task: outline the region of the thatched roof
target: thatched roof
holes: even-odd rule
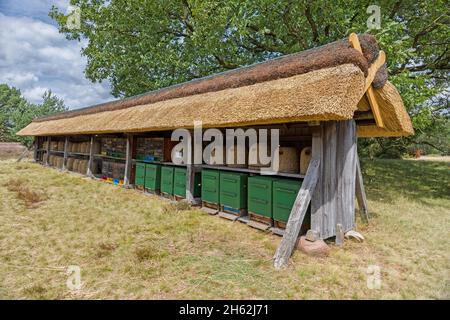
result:
[[[169,130],[182,127],[191,129],[195,120],[203,120],[203,127],[225,127],[283,123],[316,120],[321,121],[351,119],[358,107],[358,103],[364,95],[364,88],[371,64],[377,59],[379,52],[378,46],[373,36],[363,35],[359,37],[362,49],[362,53],[350,47],[347,40],[340,40],[324,46],[296,54],[185,83],[131,98],[116,101],[35,120],[17,134],[41,136],[153,131]],[[402,135],[411,133],[410,122],[399,96],[392,93],[391,84],[385,85],[387,72],[384,64],[376,74],[372,83],[373,88],[379,87],[377,97],[383,104],[383,117],[396,120],[388,121],[382,135]],[[370,132],[367,126],[364,132]]]

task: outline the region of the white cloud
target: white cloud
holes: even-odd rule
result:
[[[0,11],[0,82],[9,84],[20,89],[26,98],[35,103],[41,102],[43,93],[49,89],[59,97],[63,98],[67,106],[72,109],[91,105],[113,99],[109,93],[108,83],[94,84],[85,78],[84,71],[86,60],[80,53],[82,43],[67,40],[58,30],[56,26],[30,17],[4,15]]]

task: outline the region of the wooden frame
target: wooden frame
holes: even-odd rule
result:
[[[373,113],[377,126],[383,128],[384,125],[379,107],[375,97],[373,89],[371,85],[378,69],[382,66],[385,62],[386,57],[384,52],[381,50],[377,59],[371,66],[368,71],[368,75],[366,78],[364,92],[367,97],[368,101]],[[352,47],[362,53],[362,50],[357,34],[351,33],[349,37],[349,42]]]

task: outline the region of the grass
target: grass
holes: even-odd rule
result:
[[[448,163],[392,160],[366,161],[362,164],[371,212],[375,215],[368,227],[358,220],[358,229],[366,238],[365,243],[347,241],[343,249],[333,246],[329,258],[313,258],[296,251],[288,267],[278,272],[273,269],[271,260],[280,239],[245,226],[205,214],[184,204],[174,205],[162,199],[88,179],[72,173],[64,173],[32,163],[16,163],[12,161],[0,161],[0,288],[0,298],[37,299],[166,299],[170,298],[277,299],[345,299],[416,298],[449,299],[449,267],[450,167]],[[78,291],[68,291],[66,270],[69,265],[80,265],[82,286]],[[381,271],[381,289],[368,289],[366,271],[369,265],[378,265]]]

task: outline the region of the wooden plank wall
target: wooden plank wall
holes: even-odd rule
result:
[[[322,159],[319,171],[319,180],[311,201],[311,229],[318,231],[320,239],[325,239],[336,235],[336,225],[340,223],[344,232],[353,229],[354,225],[355,209],[354,198],[355,200],[355,184],[357,153],[356,140],[356,125],[353,119],[345,121],[330,121],[322,123],[313,134],[313,157],[316,156]]]

